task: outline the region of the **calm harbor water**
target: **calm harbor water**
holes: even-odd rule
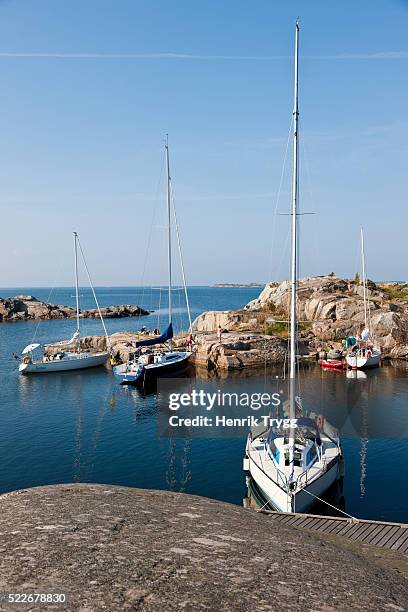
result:
[[[36,341],[51,341],[71,337],[75,324],[73,320],[1,324],[0,382],[1,386],[0,492],[49,483],[95,482],[184,491],[240,504],[246,493],[245,478],[242,467],[245,438],[168,439],[157,436],[156,399],[155,394],[144,396],[135,389],[118,386],[110,372],[101,367],[82,372],[20,377],[11,353],[18,352],[35,337]],[[406,489],[408,442],[408,372],[404,365],[387,365],[360,378],[347,378],[344,373],[322,371],[316,366],[302,370],[301,385],[302,397],[344,432],[342,440],[345,458],[345,473],[342,493],[345,510],[358,517],[407,522],[408,493]],[[237,308],[257,296],[260,289],[192,287],[189,292],[193,318],[204,310]],[[135,288],[98,288],[98,296],[102,306],[129,303],[155,309],[165,301],[165,291]],[[233,376],[233,385],[243,391],[252,388],[262,390],[264,383],[282,375],[278,369],[250,376]],[[108,332],[139,329],[141,325],[156,326],[159,317],[156,311],[148,317],[107,321]],[[20,289],[0,290],[1,295],[32,294],[41,299],[49,299],[50,289]],[[59,289],[53,292],[50,301],[74,306],[74,295],[72,289]],[[186,329],[187,317],[181,295],[176,297],[175,328]],[[96,320],[83,320],[83,334],[101,333],[100,323]],[[82,290],[82,307],[93,307],[90,292]],[[159,325],[165,325],[166,312],[161,308]],[[228,384],[220,379],[219,386]]]

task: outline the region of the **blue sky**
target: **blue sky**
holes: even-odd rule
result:
[[[365,225],[368,276],[378,279],[407,279],[407,186],[408,2],[389,0],[284,2],[227,0],[220,2],[109,0],[5,0],[0,3],[0,199],[3,262],[0,286],[66,285],[72,281],[71,230],[78,230],[96,285],[117,285],[164,282],[166,275],[164,241],[164,180],[160,180],[165,132],[169,132],[173,180],[189,284],[262,281],[288,277],[288,217],[273,214],[287,211],[290,204],[290,153],[280,182],[292,112],[294,21],[301,16],[300,104],[301,120],[301,207],[317,214],[301,218],[301,272],[305,275],[331,272],[352,277],[358,268],[359,226]],[[151,228],[151,248],[146,251]]]

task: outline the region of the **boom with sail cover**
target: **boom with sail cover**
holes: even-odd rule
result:
[[[24,355],[25,355],[33,351],[41,346],[39,343],[33,343],[31,344],[30,344],[23,349],[21,354]]]
[[[77,344],[80,338],[80,333],[77,329],[71,338],[71,339],[64,341],[64,340],[54,343],[50,344],[46,344],[45,346],[50,347],[67,347],[72,346]]]
[[[158,337],[151,338],[146,340],[138,341],[134,343],[136,348],[144,346],[151,346],[163,343],[173,338],[173,327],[171,322],[164,333]]]

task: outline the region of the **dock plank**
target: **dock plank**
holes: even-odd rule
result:
[[[309,525],[313,526],[315,522],[316,519],[313,517],[307,516],[301,521],[296,525],[299,527],[305,528],[310,526]]]
[[[385,548],[398,551],[404,553],[408,552],[408,524],[386,522],[361,519],[351,519],[343,517],[334,517],[308,514],[280,513],[273,511],[268,511],[268,514],[276,520],[286,525],[314,531],[318,533],[327,534],[343,537],[363,543],[381,548]]]
[[[392,526],[388,526],[386,527],[382,526],[378,529],[379,530],[374,532],[374,533],[371,537],[367,539],[367,543],[369,544],[376,545],[385,535],[389,533],[392,528]]]
[[[403,533],[401,533],[401,535],[391,547],[391,549],[395,550],[399,550],[403,545],[404,543],[408,538],[408,529],[405,529]]]
[[[401,529],[397,526],[392,526],[391,529],[375,544],[381,547],[387,547],[388,542],[394,538],[398,533],[401,533]]]
[[[319,531],[324,532],[326,533],[332,529],[337,526],[337,522],[336,524],[332,519],[328,519],[325,524],[321,525]],[[333,524],[334,522],[334,526]]]
[[[359,522],[360,527],[360,531],[352,533],[350,536],[351,539],[357,539],[358,536],[359,541],[363,541],[363,538],[367,536],[369,531],[373,529],[373,527],[372,523],[366,522],[368,523],[363,523]]]
[[[380,543],[380,545],[386,548],[388,548],[390,549],[395,542],[400,538],[402,533],[401,528],[397,528],[395,532],[390,539],[389,539],[384,543]]]
[[[408,552],[408,539],[407,539],[398,550],[401,552],[405,553]]]
[[[344,523],[342,522],[333,520],[331,523],[330,528],[326,529],[325,533],[335,533],[344,527]]]
[[[376,531],[379,527],[376,523],[372,522],[371,522],[368,529],[364,531],[364,532],[361,536],[361,537],[360,541],[366,543],[369,538],[371,537],[372,533]]]

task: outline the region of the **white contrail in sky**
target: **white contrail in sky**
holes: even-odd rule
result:
[[[334,55],[320,56],[309,56],[310,59],[345,60],[404,60],[408,59],[408,51],[385,51],[383,52],[367,53],[345,54]]]
[[[291,56],[260,56],[230,55],[198,55],[183,53],[24,53],[16,53],[0,52],[0,57],[7,58],[45,58],[68,59],[134,59],[138,60],[153,59],[170,59],[193,60],[279,60],[288,58]]]
[[[292,59],[289,55],[204,55],[182,53],[56,53],[40,52],[36,53],[26,52],[0,52],[0,58],[65,59],[89,59],[138,60],[201,60],[254,61],[281,60]],[[352,54],[326,55],[316,56],[303,56],[307,59],[320,60],[408,60],[408,51],[384,51],[384,52]]]

